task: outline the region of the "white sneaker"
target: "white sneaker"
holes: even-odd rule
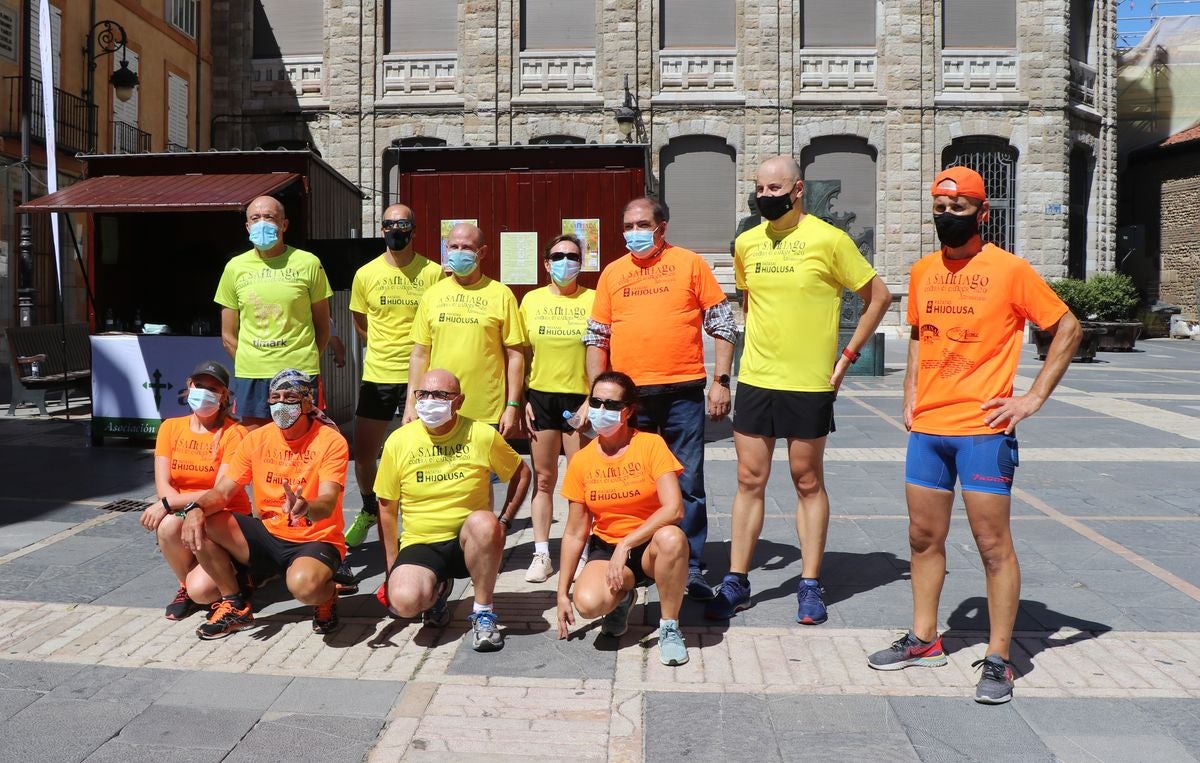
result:
[[[532,561],[529,568],[526,573],[525,578],[526,582],[537,583],[545,582],[554,572],[552,563],[548,554],[542,553],[534,553]]]

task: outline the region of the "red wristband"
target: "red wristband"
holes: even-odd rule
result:
[[[861,353],[851,351],[848,347],[843,349],[842,354],[845,357],[853,364],[861,357]]]

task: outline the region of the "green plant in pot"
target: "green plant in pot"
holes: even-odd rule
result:
[[[1090,293],[1091,321],[1105,331],[1099,342],[1099,349],[1103,351],[1132,351],[1144,325],[1134,317],[1141,298],[1130,276],[1119,273],[1109,273],[1095,276],[1086,283]]]
[[[1094,295],[1089,283],[1079,279],[1067,278],[1050,282],[1050,286],[1082,325],[1083,337],[1072,361],[1093,361],[1104,330],[1088,323],[1090,317],[1095,311]],[[1032,331],[1032,335],[1039,359],[1044,360],[1053,337],[1051,333],[1035,326]]]

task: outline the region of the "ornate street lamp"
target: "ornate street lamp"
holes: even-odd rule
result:
[[[121,51],[121,60],[118,70],[113,73],[110,79],[116,98],[124,103],[130,99],[139,83],[137,74],[129,68],[125,53],[127,41],[126,33],[121,25],[111,20],[102,20],[93,26],[88,36],[86,54],[88,65],[88,76],[86,92],[89,153],[95,153],[97,137],[95,91],[95,74],[98,58]]]
[[[642,119],[642,115],[635,98],[629,88],[627,73],[624,80],[624,104],[615,110],[615,118],[620,132],[626,143],[633,143],[635,139],[639,143],[646,143],[645,127]]]

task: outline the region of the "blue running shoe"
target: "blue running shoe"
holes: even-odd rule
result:
[[[704,614],[707,619],[716,620],[728,620],[738,613],[751,607],[751,588],[748,581],[744,584],[734,574],[727,574],[718,589],[715,598],[706,605]]]
[[[796,619],[798,623],[809,625],[821,624],[827,620],[827,609],[823,599],[824,591],[818,579],[802,579],[797,591],[798,610]]]

